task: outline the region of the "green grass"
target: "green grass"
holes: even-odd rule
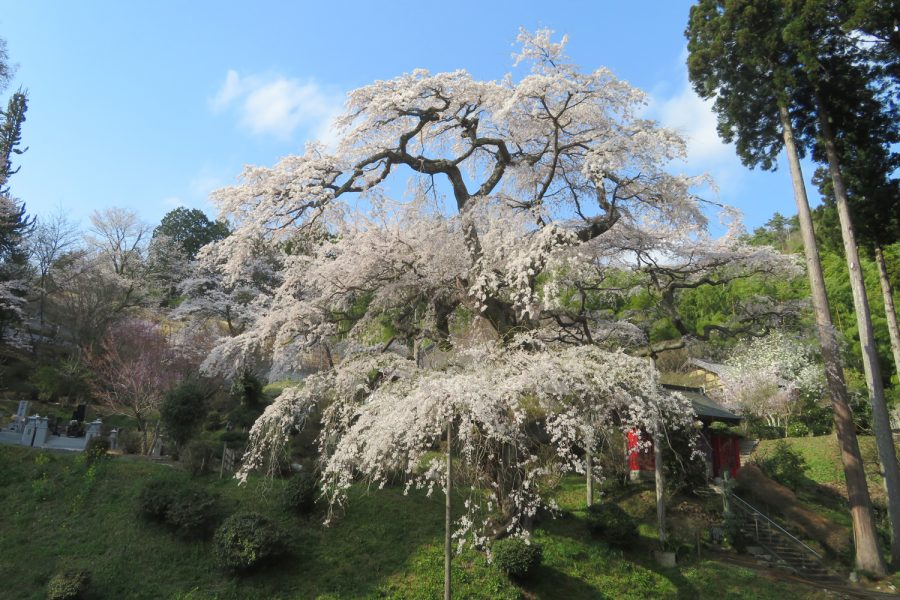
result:
[[[824,436],[783,438],[791,447],[802,455],[808,466],[806,476],[813,481],[820,484],[831,484],[844,485],[844,476],[838,444],[835,435]],[[865,464],[867,476],[870,488],[878,488],[881,484],[881,479],[873,436],[858,436],[859,444],[862,457]],[[780,440],[761,440],[754,456],[764,454],[774,447]]]
[[[148,477],[170,477],[174,484],[188,479],[185,472],[131,457],[108,459],[92,469],[73,456],[0,446],[0,575],[4,598],[36,599],[45,597],[46,583],[54,573],[69,567],[84,568],[92,572],[92,598],[213,599],[340,599],[371,598],[423,599],[440,597],[442,586],[443,499],[389,489],[368,493],[354,489],[345,516],[326,529],[317,518],[291,517],[282,511],[279,492],[283,482],[256,480],[241,488],[231,479],[201,478],[195,481],[220,495],[226,512],[242,508],[260,511],[276,519],[289,533],[290,557],[245,578],[223,575],[214,563],[209,541],[179,539],[166,530],[136,518],[135,495]],[[770,581],[744,569],[707,560],[688,559],[679,569],[659,569],[650,558],[652,528],[641,527],[648,534],[625,554],[588,537],[584,526],[580,483],[568,479],[561,488],[560,501],[565,510],[561,518],[541,520],[534,537],[544,546],[545,560],[536,575],[520,586],[508,580],[479,553],[469,549],[453,560],[454,598],[564,598],[568,599],[619,598],[814,598],[808,589]],[[638,513],[646,510],[643,492],[632,496],[626,509]]]

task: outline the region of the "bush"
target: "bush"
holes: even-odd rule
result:
[[[219,434],[219,439],[224,443],[232,447],[245,444],[248,439],[248,434],[241,431],[226,431]]]
[[[283,534],[272,521],[258,513],[249,512],[232,515],[216,530],[214,538],[214,552],[219,565],[229,571],[248,571],[275,559],[285,553],[285,547]]]
[[[254,407],[258,406],[264,397],[263,390],[263,384],[255,374],[248,370],[244,370],[233,381],[231,387],[231,395],[235,398],[245,407]]]
[[[744,553],[750,541],[745,533],[741,530],[742,521],[734,512],[726,514],[723,527],[723,531],[726,539],[733,549],[739,553]]]
[[[591,534],[602,539],[612,546],[625,547],[633,543],[637,536],[638,530],[634,519],[620,507],[613,503],[592,504],[587,511],[587,525]]]
[[[204,426],[207,431],[216,431],[224,427],[224,423],[222,415],[219,411],[213,410],[208,413]]]
[[[159,521],[163,521],[167,512],[175,497],[174,483],[169,480],[159,479],[155,479],[146,483],[141,489],[138,496],[138,511],[140,515],[150,520]]]
[[[217,504],[217,497],[202,489],[185,489],[175,494],[165,512],[164,519],[165,524],[175,530],[178,534],[186,536],[203,535],[210,533],[218,519]]]
[[[192,535],[208,533],[218,519],[217,497],[202,489],[182,485],[172,480],[156,479],[145,484],[138,496],[138,510],[142,517],[164,524],[182,535]]]
[[[182,453],[181,460],[191,474],[195,476],[201,475],[211,470],[215,462],[215,454],[214,450],[210,445],[202,441],[196,440],[189,443]]]
[[[101,436],[90,438],[84,449],[84,458],[87,464],[92,464],[106,457],[110,447],[108,439]]]
[[[315,505],[319,491],[318,483],[316,478],[313,474],[306,472],[302,472],[289,479],[284,489],[284,503],[285,507],[288,511],[303,515],[309,514],[315,509]]]
[[[500,569],[513,578],[523,578],[535,569],[541,563],[543,554],[541,545],[533,543],[528,543],[520,538],[507,538],[494,542],[491,548],[494,562]]]
[[[803,457],[787,443],[782,440],[775,444],[774,448],[756,461],[758,466],[768,477],[789,488],[796,490],[803,485],[805,478],[805,472],[808,466]]]
[[[77,600],[83,597],[86,591],[90,581],[90,576],[88,572],[81,570],[69,570],[57,574],[50,579],[48,586],[48,591],[47,596],[48,600]]]
[[[140,454],[142,450],[141,446],[142,442],[142,437],[139,431],[132,429],[126,429],[120,428],[118,436],[118,446],[125,454]]]
[[[207,414],[206,399],[209,394],[207,386],[198,381],[190,380],[182,383],[166,393],[160,411],[160,419],[165,430],[179,448],[188,442],[196,433]]]
[[[810,430],[809,426],[805,423],[800,421],[793,421],[786,427],[786,432],[789,437],[802,437],[810,435]]]

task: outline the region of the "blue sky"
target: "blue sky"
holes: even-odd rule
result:
[[[19,65],[13,85],[28,88],[30,100],[22,141],[30,150],[16,162],[22,169],[11,181],[13,194],[26,202],[30,213],[45,215],[60,207],[74,220],[84,224],[94,208],[128,206],[152,224],[178,204],[215,212],[206,199],[209,190],[233,182],[244,164],[271,164],[285,154],[301,152],[305,141],[326,131],[329,118],[341,108],[343,93],[374,80],[387,78],[418,68],[441,71],[465,68],[478,78],[496,79],[513,72],[511,55],[519,28],[547,27],[570,36],[569,55],[586,70],[602,66],[650,94],[649,115],[687,135],[691,157],[681,171],[712,173],[720,188],[720,199],[743,210],[748,228],[762,224],[776,211],[795,213],[786,166],[773,173],[746,170],[715,134],[715,117],[687,86],[684,31],[691,2],[678,0],[563,2],[455,2],[441,5],[424,2],[180,2],[9,2],[0,13],[0,37],[7,38],[10,61]],[[806,180],[813,172],[807,163]]]

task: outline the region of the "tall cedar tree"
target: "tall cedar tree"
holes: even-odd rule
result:
[[[792,96],[798,98],[815,112],[817,130],[810,132],[807,142],[812,148],[815,159],[828,165],[850,279],[866,381],[869,393],[876,444],[884,476],[891,526],[893,567],[900,567],[900,472],[885,398],[883,381],[876,348],[870,308],[860,263],[858,245],[841,161],[840,140],[845,142],[862,133],[861,147],[877,147],[880,143],[886,148],[897,139],[896,124],[897,114],[890,97],[893,86],[889,78],[884,78],[877,62],[881,56],[868,51],[857,35],[846,27],[853,2],[829,0],[792,0],[785,4],[786,24],[783,35],[786,51],[782,58],[801,67],[806,84],[792,91]]]
[[[805,145],[797,146],[795,130],[803,140],[814,127],[815,112],[810,110],[804,74],[781,35],[788,20],[782,0],[702,0],[691,9],[688,28],[689,74],[695,91],[703,98],[715,98],[714,109],[718,116],[718,132],[725,141],[734,143],[739,157],[746,166],[775,170],[777,154],[784,148],[788,158],[804,246],[818,333],[825,365],[827,387],[831,397],[850,503],[857,568],[883,575],[886,571],[878,546],[870,498],[849,404],[839,350],[831,320],[825,286],[799,161]]]

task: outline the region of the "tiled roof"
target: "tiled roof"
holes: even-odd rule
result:
[[[732,423],[739,423],[743,418],[731,412],[721,406],[704,393],[703,388],[664,384],[663,388],[669,390],[678,392],[690,400],[692,404],[697,417]]]

